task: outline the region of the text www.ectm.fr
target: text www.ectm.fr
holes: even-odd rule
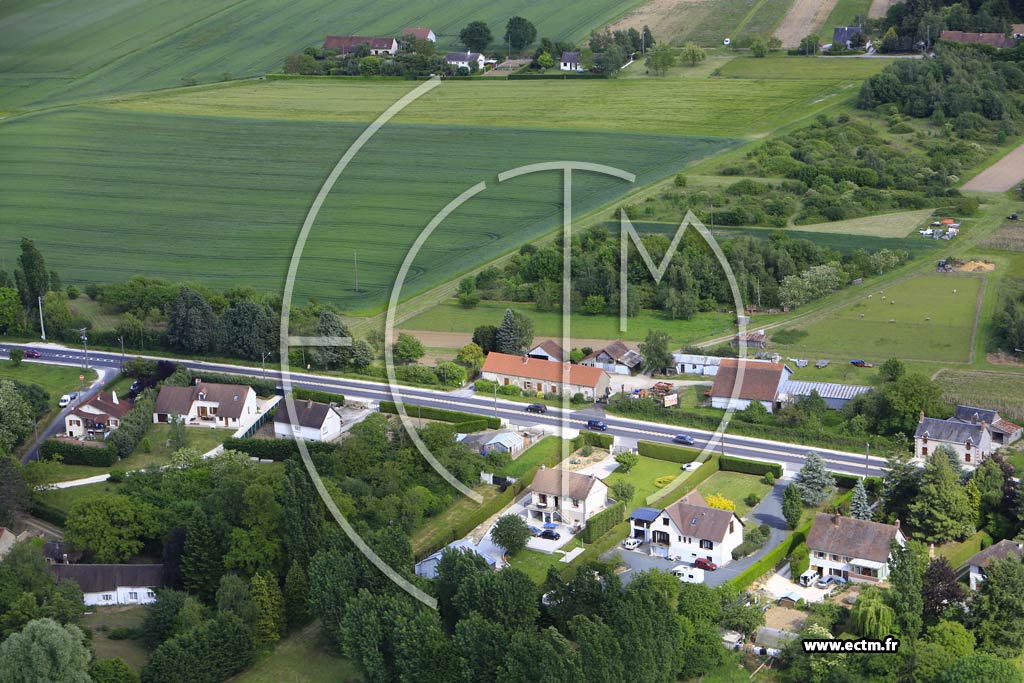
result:
[[[893,653],[897,652],[900,644],[899,640],[888,635],[884,640],[867,639],[845,640],[821,639],[806,639],[801,642],[805,653],[860,653],[864,652],[875,653]]]

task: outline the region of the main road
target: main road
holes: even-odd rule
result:
[[[712,432],[600,414],[595,406],[573,411],[566,413],[570,429],[586,429],[587,420],[600,418],[608,425],[607,433],[628,440],[644,440],[669,443],[675,435],[684,432],[695,440],[695,447],[703,448],[711,443],[714,451],[730,455],[780,463],[790,475],[801,467],[807,452],[813,450],[824,458],[832,471],[856,475],[884,476],[887,465],[886,459],[867,455],[732,435],[720,439]],[[546,414],[525,413],[525,404],[489,397],[403,386],[400,390],[409,414],[414,416],[416,406],[442,408],[507,419],[511,423],[524,426],[539,425],[558,427],[562,424],[563,411],[551,407]],[[290,379],[294,386],[342,394],[347,398],[373,402],[393,399],[391,387],[384,383],[291,372]],[[42,353],[39,359],[24,359],[25,363],[42,363],[86,367],[86,354],[81,350],[51,344],[15,345],[0,346],[0,358],[7,358],[8,348],[34,349]],[[281,371],[220,363],[166,358],[192,370],[227,373],[281,381]],[[90,368],[116,371],[121,365],[121,354],[89,350],[87,361]],[[160,361],[157,356],[141,356]]]

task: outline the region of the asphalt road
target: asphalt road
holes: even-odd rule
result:
[[[398,388],[409,414],[415,418],[415,406],[434,407],[508,419],[512,424],[561,426],[575,430],[586,429],[587,420],[599,417],[607,423],[609,434],[633,440],[638,439],[669,443],[676,434],[684,432],[695,439],[695,447],[703,448],[710,443],[716,451],[731,455],[775,462],[783,465],[791,475],[802,466],[806,453],[811,450],[818,452],[833,471],[857,475],[883,476],[887,465],[885,458],[731,435],[720,439],[710,432],[605,415],[601,406],[589,406],[582,410],[563,411],[551,407],[546,414],[525,413],[525,404],[500,399],[461,395],[451,392],[402,386]],[[394,392],[387,384],[344,378],[337,378],[291,372],[291,385],[343,394],[347,398],[376,402],[395,399]],[[83,350],[39,344],[35,345],[7,345],[0,348],[0,358],[6,358],[8,347],[32,348],[41,352],[40,359],[25,359],[26,363],[37,362],[83,366]],[[210,362],[168,359],[192,369],[223,372],[282,381],[280,370],[269,366],[265,369]],[[121,354],[89,350],[88,365],[94,369],[119,369]],[[56,428],[62,424],[62,416]]]

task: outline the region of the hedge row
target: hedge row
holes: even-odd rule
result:
[[[264,438],[229,438],[224,443],[224,449],[238,451],[262,460],[283,461],[299,455],[298,446],[294,440],[285,438],[268,439]],[[312,454],[332,453],[336,448],[336,444],[325,442],[307,442],[307,449]]]
[[[831,472],[836,482],[837,487],[845,489],[852,489],[862,477],[845,473]],[[882,486],[882,479],[878,477],[865,477],[864,482],[865,488],[870,491],[876,493],[880,493]]]
[[[147,389],[136,399],[132,408],[121,421],[119,427],[109,435],[109,446],[122,458],[127,457],[133,453],[152,426],[157,394],[156,389]]]
[[[623,521],[625,514],[625,501],[618,501],[613,505],[590,518],[587,522],[583,530],[579,535],[579,540],[583,543],[592,543]]]
[[[612,446],[614,439],[612,435],[594,432],[582,431],[578,436],[571,440],[573,450],[579,449],[586,445],[607,449]]]
[[[328,404],[332,403],[343,406],[345,403],[345,399],[343,395],[318,390],[295,387],[292,391],[293,398],[296,400],[310,400]]]
[[[564,73],[555,75],[537,74],[509,74],[506,80],[562,80],[585,79],[606,79],[605,75],[577,73]]]
[[[474,420],[468,420],[464,422],[460,422],[453,425],[457,433],[462,433],[464,434],[486,430],[490,424],[486,418],[481,418]]]
[[[701,451],[696,449],[654,442],[640,440],[637,444],[637,448],[639,455],[660,460],[682,464],[693,462],[699,456]]]
[[[224,384],[245,385],[252,387],[258,396],[265,397],[275,395],[277,388],[277,383],[273,380],[232,374],[211,372],[189,369],[189,374],[193,380],[198,377],[204,382]]]
[[[736,577],[730,581],[733,586],[742,590],[759,578],[769,572],[774,570],[796,547],[805,542],[813,521],[793,532],[790,537],[771,550]]]
[[[413,406],[407,406],[406,411],[410,416],[453,423],[461,423],[479,420],[485,420],[489,428],[496,429],[501,428],[501,419],[494,417],[486,417],[474,414],[431,407]],[[398,414],[397,405],[392,401],[380,401],[380,413]]]
[[[731,471],[762,476],[770,471],[777,479],[783,476],[783,467],[776,463],[772,463],[750,460],[728,455],[723,455],[720,459],[720,470]]]
[[[35,501],[30,508],[32,516],[55,525],[63,528],[66,522],[67,517],[67,513],[63,510],[49,504]]]
[[[58,458],[66,465],[81,465],[95,467],[110,467],[118,461],[118,452],[109,445],[98,447],[60,441],[51,439],[43,442],[40,447],[40,457],[44,460],[52,460]]]

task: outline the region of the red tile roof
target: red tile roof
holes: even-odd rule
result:
[[[746,360],[744,364],[744,374],[741,388],[738,394],[739,399],[767,401],[774,401],[785,367],[782,363],[770,363]],[[731,398],[736,380],[740,360],[735,359],[723,359],[720,364],[709,396],[721,398]]]
[[[959,31],[943,30],[938,39],[953,42],[971,44],[986,44],[998,48],[1011,48],[1016,46],[1017,42],[1014,38],[1009,38],[1000,33],[972,33]]]
[[[432,31],[428,28],[415,27],[415,28],[404,28],[401,35],[412,35],[421,40],[429,40],[429,36]]]
[[[504,375],[514,376],[554,383],[561,383],[564,364],[538,359],[499,353],[492,352],[487,355],[482,371]],[[605,372],[599,368],[576,365],[568,365],[569,371],[569,384],[596,388]]]

